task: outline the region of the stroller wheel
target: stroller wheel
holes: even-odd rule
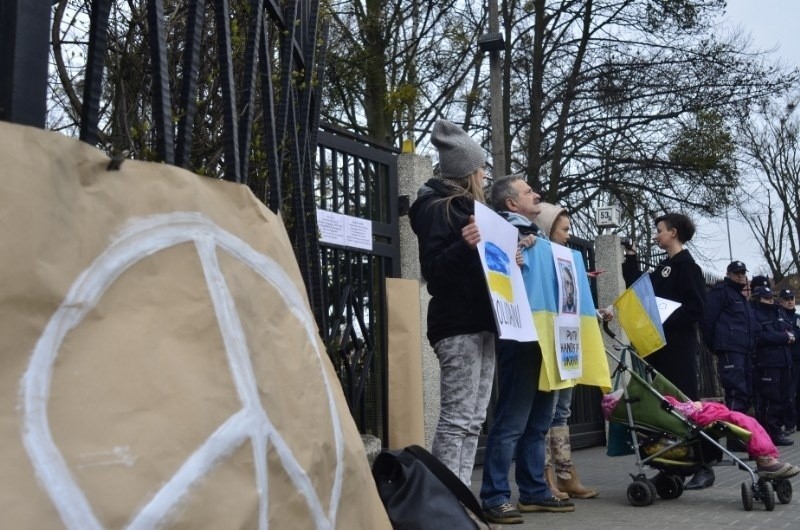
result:
[[[655,498],[655,488],[651,482],[646,480],[635,480],[628,486],[627,493],[628,500],[632,506],[639,507],[643,507],[652,504]]]
[[[657,493],[662,499],[668,500],[675,499],[681,496],[684,490],[684,485],[682,480],[675,476],[663,473],[659,473],[653,480]]]
[[[787,479],[777,479],[773,481],[773,488],[777,497],[778,501],[782,504],[787,504],[791,501],[793,492],[792,486],[791,482]]]
[[[769,511],[773,511],[775,507],[775,497],[773,487],[771,482],[767,481],[762,481],[759,486],[761,499],[764,504],[765,510]]]
[[[742,503],[745,511],[750,511],[753,509],[753,505],[754,499],[753,492],[750,486],[746,481],[741,484],[741,489]]]

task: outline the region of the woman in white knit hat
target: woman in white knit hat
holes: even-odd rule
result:
[[[545,478],[553,494],[561,498],[573,497],[578,498],[590,498],[598,495],[598,491],[593,488],[587,488],[580,481],[571,458],[571,446],[567,422],[571,414],[572,388],[556,391],[554,416],[547,437],[545,456]],[[566,245],[570,237],[570,220],[567,210],[556,205],[540,202],[541,211],[536,219],[537,224],[553,243]]]
[[[409,214],[411,225],[418,239],[421,270],[431,297],[429,305],[427,338],[433,347],[441,368],[441,390],[440,415],[433,441],[432,453],[459,477],[466,485],[470,485],[478,438],[490,398],[495,366],[494,345],[496,330],[491,304],[477,249],[480,236],[474,217],[475,201],[484,202],[483,186],[486,152],[458,126],[446,120],[438,120],[434,126],[431,139],[439,154],[439,176],[430,180],[421,188]]]

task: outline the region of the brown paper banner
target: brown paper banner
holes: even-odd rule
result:
[[[389,322],[388,367],[388,448],[400,448],[413,444],[425,446],[424,425],[423,391],[421,345],[419,281],[387,277],[386,281]]]
[[[362,444],[318,334],[292,250],[282,224],[245,186],[201,177],[168,165],[126,161],[119,171],[107,171],[108,157],[90,146],[54,133],[0,122],[0,235],[4,256],[0,263],[0,424],[0,510],[4,528],[88,530],[106,528],[267,529],[390,528],[368,468]]]

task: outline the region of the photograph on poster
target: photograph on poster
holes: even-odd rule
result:
[[[559,270],[559,275],[561,279],[561,313],[576,314],[577,310],[576,297],[576,289],[575,276],[571,262],[560,259],[558,260]]]

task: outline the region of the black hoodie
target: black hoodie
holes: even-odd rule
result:
[[[411,226],[417,236],[422,276],[427,282],[427,288],[432,297],[428,310],[428,326],[427,337],[432,345],[445,338],[484,331],[497,333],[488,290],[477,250],[469,247],[461,236],[461,229],[468,224],[469,216],[474,214],[474,200],[464,197],[457,197],[450,201],[450,214],[448,219],[445,199],[453,194],[453,190],[439,179],[434,178],[429,180],[421,189],[409,212]]]

